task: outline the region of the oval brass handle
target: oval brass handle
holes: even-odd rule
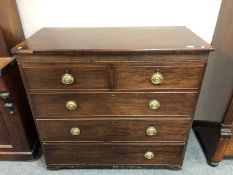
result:
[[[154,153],[150,151],[147,151],[144,155],[145,158],[150,160],[151,159],[155,158],[154,157]]]
[[[153,100],[149,102],[149,108],[153,110],[155,110],[159,108],[160,106],[160,105],[159,101],[155,100]]]
[[[67,101],[65,106],[66,106],[67,109],[72,111],[76,109],[77,109],[78,106],[76,102],[74,101]]]
[[[149,136],[153,136],[157,134],[157,129],[154,127],[148,127],[146,131],[146,134]]]
[[[156,85],[161,84],[163,82],[164,78],[162,74],[158,72],[156,73],[154,73],[151,77],[151,82]]]
[[[70,85],[70,84],[74,83],[74,78],[71,74],[67,73],[63,74],[62,77],[61,82],[66,85]]]
[[[73,135],[80,135],[80,129],[78,127],[74,127],[70,129],[70,133]]]

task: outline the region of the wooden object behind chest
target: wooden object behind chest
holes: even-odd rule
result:
[[[75,29],[59,28],[43,29],[25,41],[16,46],[12,51],[16,56],[24,82],[42,144],[48,168],[99,167],[149,167],[160,166],[174,168],[181,168],[188,137],[192,122],[193,112],[195,108],[200,87],[205,70],[208,55],[212,48],[185,27],[150,27],[146,28],[83,28]]]
[[[22,80],[20,78],[20,74],[15,60],[11,58],[0,58],[0,160],[33,160],[37,154],[39,143],[38,138],[29,105],[25,92],[23,88]]]
[[[196,120],[193,126],[193,128],[202,146],[204,152],[206,156],[208,163],[213,166],[217,166],[224,157],[233,157],[233,139],[232,135],[233,131],[233,111],[232,113],[233,105],[232,99],[233,89],[233,42],[232,38],[233,32],[233,22],[231,18],[233,15],[232,7],[233,9],[233,1],[227,0],[222,1],[218,19],[215,30],[212,43],[215,48],[214,52],[209,55],[210,63],[206,70],[206,74],[201,92],[200,97],[195,115]]]
[[[24,35],[18,11],[16,1],[14,0],[2,0],[0,3],[0,160],[33,160],[37,154],[39,146],[39,142],[29,105],[27,98],[20,75],[15,59],[10,58],[10,49],[18,43],[24,40]]]

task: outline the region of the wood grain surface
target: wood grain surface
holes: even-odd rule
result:
[[[33,112],[35,117],[46,116],[62,117],[64,116],[68,117],[69,116],[98,116],[102,115],[107,116],[121,116],[123,115],[132,116],[182,116],[191,117],[196,103],[196,99],[197,93],[154,93],[156,92],[147,93],[141,92],[143,93],[86,93],[46,94],[31,94],[30,96]],[[76,110],[70,111],[65,107],[67,101],[75,101],[79,107]],[[157,100],[160,102],[160,106],[157,110],[153,110],[149,108],[149,102],[152,100]]]
[[[142,52],[146,53],[151,52],[178,52],[182,51],[189,52],[209,52],[212,48],[212,47],[185,27],[131,27],[119,28],[114,28],[44,28],[26,40],[15,47],[12,51],[14,53],[81,53],[92,52],[97,53],[106,52],[104,53],[137,52]]]
[[[114,142],[115,141],[134,142],[153,142],[155,141],[160,142],[171,141],[176,142],[186,141],[188,135],[188,131],[191,125],[191,119],[151,119],[145,118],[137,119],[133,118],[125,119],[97,119],[93,118],[88,120],[84,119],[49,119],[37,120],[37,125],[42,138],[42,141],[47,142],[52,142],[56,141],[65,142],[94,142],[92,141],[99,142],[109,141]],[[158,133],[154,136],[150,136],[146,135],[146,130],[150,127],[155,127]],[[80,135],[75,136],[70,133],[70,129],[74,127],[78,127],[81,131]]]
[[[70,166],[89,165],[101,166],[102,165],[151,165],[182,165],[182,158],[183,154],[184,144],[151,144],[147,143],[137,144],[95,144],[97,143],[91,144],[84,143],[80,144],[65,144],[62,143],[58,144],[45,144],[45,152],[48,158],[48,165],[56,165],[68,167]],[[154,159],[149,160],[144,158],[144,154],[148,151],[152,151],[155,155]],[[98,162],[98,164],[95,163]]]

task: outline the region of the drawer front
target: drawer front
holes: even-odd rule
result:
[[[23,74],[27,84],[27,89],[37,89],[41,90],[52,89],[60,89],[65,90],[76,89],[80,90],[82,89],[86,90],[91,89],[104,89],[102,90],[110,89],[111,83],[110,68],[106,66],[94,65],[78,65],[70,66],[62,65],[54,65],[54,67],[50,66],[42,66],[38,68],[34,67],[23,67]]]
[[[150,90],[157,89],[198,89],[201,82],[202,76],[204,72],[204,64],[199,66],[184,66],[180,67],[172,66],[162,66],[158,67],[154,66],[123,66],[115,67],[115,78],[114,76],[115,82],[114,86],[116,89],[127,90],[138,89],[147,90],[152,89]]]
[[[32,94],[30,95],[33,108],[34,116],[55,116],[60,117],[64,116],[87,115],[85,116],[101,115],[110,116],[115,115],[119,116],[120,115],[134,115],[143,116],[150,115],[154,116],[159,115],[170,115],[188,116],[192,115],[193,110],[196,100],[196,93],[91,93],[87,94],[79,93],[73,94]],[[76,109],[72,110],[66,105],[76,107]],[[152,107],[158,107],[156,110]],[[151,107],[154,109],[149,108]]]
[[[40,134],[42,141],[73,141],[77,142],[80,141],[121,141],[146,141],[150,142],[155,141],[183,141],[187,140],[189,130],[191,123],[191,119],[182,120],[180,119],[136,119],[128,120],[130,119],[122,120],[83,120],[78,119],[76,120],[69,120],[65,119],[57,120],[45,119],[47,120],[37,120],[37,124]]]
[[[152,144],[148,143],[138,144],[88,144],[84,143],[80,144],[64,144],[61,143],[56,145],[54,144],[44,144],[45,149],[46,157],[48,165],[90,165],[138,165],[181,165],[183,156],[184,144]]]

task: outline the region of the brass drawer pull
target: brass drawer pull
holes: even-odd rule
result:
[[[161,73],[157,72],[158,73],[154,73],[151,78],[151,82],[155,85],[158,85],[162,83],[164,79],[163,75]]]
[[[159,108],[160,106],[160,105],[159,101],[155,100],[153,100],[149,102],[149,108],[153,110],[155,110]]]
[[[76,102],[74,101],[67,101],[65,106],[66,106],[67,109],[72,111],[78,108],[78,106]]]
[[[74,127],[70,129],[70,133],[73,135],[80,135],[80,129],[78,127]]]
[[[147,151],[144,155],[145,158],[150,160],[154,158],[154,153],[150,151]]]
[[[148,127],[146,131],[146,135],[151,136],[155,136],[157,133],[157,129],[154,127]]]
[[[71,74],[67,73],[63,74],[62,77],[61,82],[66,85],[69,85],[74,83],[74,78]]]

